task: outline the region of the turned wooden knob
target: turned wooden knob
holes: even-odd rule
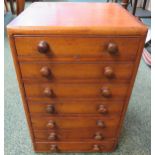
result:
[[[108,52],[113,55],[118,53],[118,48],[117,44],[113,43],[109,43],[107,49]]]
[[[56,144],[52,144],[50,148],[51,151],[53,152],[57,152],[58,150],[58,148]]]
[[[52,97],[53,95],[53,91],[49,88],[45,88],[43,93],[45,93],[43,94],[47,97]]]
[[[102,140],[103,138],[102,134],[100,133],[96,133],[94,139],[97,140]]]
[[[94,146],[93,144],[93,150],[97,152],[101,150],[100,149],[99,145],[95,144]]]
[[[98,112],[102,114],[106,114],[107,112],[107,108],[103,105],[99,105]]]
[[[112,93],[111,95],[111,92],[109,88],[102,88],[102,95],[105,97],[111,97]]]
[[[56,133],[53,132],[52,134],[51,132],[48,138],[50,140],[56,140],[57,138],[57,137]]]
[[[44,53],[44,54],[48,52],[49,48],[49,46],[47,42],[45,41],[40,41],[38,45],[38,50],[40,53]]]
[[[114,72],[112,68],[113,67],[108,67],[110,66],[104,68],[104,75],[108,78],[113,78],[114,76]]]
[[[46,109],[47,113],[52,114],[55,112],[54,106],[52,105],[47,105]]]
[[[45,66],[46,67],[42,67],[40,71],[40,72],[43,77],[48,77],[46,78],[50,77],[51,73],[50,69],[49,68]]]
[[[48,122],[46,126],[48,127],[46,128],[54,128],[56,126],[54,120],[53,122],[52,120]]]
[[[105,124],[104,123],[102,120],[98,120],[96,123],[98,127],[100,127],[105,128]]]

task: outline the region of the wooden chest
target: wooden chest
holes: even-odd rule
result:
[[[25,111],[35,152],[109,152],[114,150],[118,142],[119,135],[134,83],[145,40],[147,29],[144,25],[119,5],[114,3],[49,3],[44,2],[42,3],[34,3],[14,20],[7,27],[10,44],[22,98]]]

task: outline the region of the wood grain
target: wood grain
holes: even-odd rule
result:
[[[98,56],[102,57],[102,60],[118,60],[134,60],[135,57],[137,52],[138,48],[137,44],[139,44],[139,38],[135,37],[132,38],[128,37],[118,37],[114,36],[108,37],[90,37],[84,36],[86,37],[77,36],[73,36],[62,35],[58,36],[39,36],[41,37],[33,36],[24,36],[26,37],[17,36],[15,37],[16,47],[18,55],[27,56],[36,56],[42,58],[42,57],[46,57],[47,59],[51,57],[55,58],[66,57],[91,57]],[[38,45],[40,41],[44,41],[48,43],[49,47],[49,50],[45,53],[40,53],[38,50]],[[112,42],[113,44],[113,42],[117,44],[118,48],[118,54],[114,55],[109,53],[107,50],[108,44]]]
[[[116,147],[127,109],[143,49],[147,31],[147,27],[144,25],[119,5],[111,3],[107,4],[99,3],[43,3],[34,3],[7,26],[11,49],[24,108],[35,152],[108,152],[113,151]]]
[[[91,128],[92,129],[98,128],[102,129],[107,128],[113,128],[114,130],[114,132],[117,128],[119,120],[119,117],[111,118],[110,117],[106,118],[102,116],[103,117],[81,117],[83,116],[75,117],[70,117],[52,116],[45,117],[37,116],[33,116],[31,117],[33,128],[33,129],[38,130],[44,130],[51,129],[53,128],[50,128],[46,125],[50,122],[53,121],[55,125],[54,125],[53,129],[84,129],[84,128],[87,129]],[[101,127],[97,125],[97,121],[98,121],[101,120],[105,125],[105,127]]]
[[[116,135],[116,133],[113,128],[106,128],[104,129],[88,129],[90,130],[85,129],[81,129],[63,130],[65,129],[57,130],[41,130],[36,130],[34,131],[35,139],[36,141],[41,142],[47,141],[52,142],[52,141],[55,142],[64,141],[62,142],[71,141],[93,141],[91,142],[98,141],[104,141],[108,139],[114,139],[114,138]],[[101,134],[102,138],[101,140],[95,140],[95,136],[97,133]],[[54,133],[55,135],[55,139],[51,139],[50,136]],[[79,132],[80,130],[80,134],[78,134]]]
[[[35,3],[33,4],[15,19],[7,26],[9,35],[10,34],[67,34],[97,34],[102,35],[100,34],[109,35],[142,35],[147,32],[147,27],[135,17],[131,15],[128,11],[122,8],[119,4],[113,3],[92,3],[88,2],[82,3],[70,3],[66,2],[54,3],[46,2],[44,3]]]
[[[126,95],[128,88],[128,84],[112,84],[106,83],[108,84],[102,83],[94,83],[90,84],[84,83],[46,83],[39,83],[41,84],[29,82],[24,84],[27,97],[30,98],[34,97],[53,98],[79,98],[77,97],[86,98],[104,98],[115,99],[122,98],[122,99],[126,97]],[[105,98],[102,92],[102,89],[109,89],[111,92],[111,96]],[[48,89],[53,92],[52,93],[50,96],[45,95],[45,93],[44,93],[46,89]]]
[[[75,100],[59,101],[60,100],[52,101],[54,100],[49,101],[45,101],[43,102],[41,98],[40,101],[29,101],[28,103],[31,115],[37,115],[46,116],[55,115],[56,117],[57,113],[59,115],[68,115],[68,116],[77,114],[87,116],[95,115],[102,116],[106,116],[108,117],[110,115],[118,116],[121,114],[123,105],[125,103],[122,101],[105,101],[99,100],[95,101],[89,100],[84,101],[86,100],[79,101]],[[54,107],[54,112],[52,113],[48,113],[47,108],[47,107],[51,105]],[[104,106],[107,110],[108,111],[104,113],[100,112],[101,106]]]
[[[115,149],[114,146],[115,141],[105,141],[103,142],[98,142],[94,143],[90,142],[64,142],[66,143],[60,142],[41,142],[43,143],[39,142],[36,142],[35,145],[35,151],[38,152],[53,152],[51,149],[52,144],[57,146],[57,150],[55,152],[110,152],[114,150]],[[98,145],[100,149],[98,151],[94,150],[94,145]]]
[[[30,62],[32,63],[26,62],[21,62],[20,65],[21,70],[23,79],[42,80],[46,81],[57,80],[84,80],[82,79],[90,80],[94,80],[99,79],[107,82],[116,81],[122,81],[120,80],[129,81],[130,79],[132,74],[133,64],[131,63],[104,63],[100,62],[92,63],[81,63],[77,62],[71,63],[67,62],[65,63],[59,62],[61,63],[47,62],[40,62],[36,61],[38,62]],[[111,78],[106,76],[106,69],[107,67],[111,67],[113,72],[113,76]],[[44,68],[49,70],[49,74],[47,76],[43,76],[41,72],[42,68],[43,70]]]

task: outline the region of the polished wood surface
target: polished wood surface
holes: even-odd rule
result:
[[[46,2],[44,3],[34,3],[19,16],[11,22],[8,26],[8,32],[12,33],[15,31],[16,33],[23,34],[52,34],[65,34],[63,33],[72,34],[107,34],[112,35],[116,34],[121,35],[122,34],[130,35],[137,34],[141,35],[147,31],[147,29],[140,21],[130,14],[127,10],[123,9],[119,4],[113,3],[93,3],[87,2],[80,4],[82,3],[51,3]]]
[[[129,2],[129,0],[122,0],[121,5],[126,9],[127,9]]]
[[[40,101],[29,101],[28,103],[31,115],[41,115],[50,116],[59,114],[60,115],[72,115],[77,114],[82,115],[83,113],[84,117],[86,115],[92,115],[90,114],[101,116],[113,116],[111,115],[118,116],[116,115],[120,116],[121,114],[124,102],[122,101],[111,101],[93,100],[84,100],[80,101],[70,100],[63,101],[59,100],[55,101],[44,101],[43,103],[41,98]],[[52,108],[49,107],[51,106]]]
[[[24,10],[25,6],[25,0],[16,0],[17,5],[16,12],[17,16],[18,15]]]
[[[80,63],[76,62],[72,63],[57,63],[45,62],[41,62],[39,63],[35,62],[31,63],[22,61],[20,64],[21,72],[22,72],[22,76],[24,80],[36,80],[41,81],[39,80],[50,81],[54,81],[61,80],[59,81],[69,80],[67,81],[74,80],[85,80],[83,79],[94,81],[99,80],[108,82],[109,81],[129,81],[132,75],[133,63],[119,63],[121,64],[115,63],[106,63],[102,62],[90,63]]]
[[[102,116],[98,117],[80,117],[68,117],[58,116],[60,117],[54,116],[48,116],[44,117],[38,116],[33,115],[31,118],[33,128],[36,130],[42,130],[59,129],[79,129],[85,129],[89,130],[89,128],[91,129],[96,128],[100,129],[109,128],[113,128],[114,130],[114,132],[117,128],[119,120],[119,117],[112,118],[110,117],[107,118]],[[99,120],[103,122],[105,126],[104,127],[100,127],[97,122],[99,121]],[[54,124],[55,125],[49,125],[50,122],[51,124],[51,120]]]
[[[105,141],[103,142],[64,142],[66,143],[60,142],[39,142],[35,143],[35,148],[37,151],[38,152],[59,152],[57,153],[62,152],[107,152],[111,151],[114,147],[114,145],[115,141]]]
[[[109,84],[101,83],[78,83],[39,83],[32,82],[28,83],[25,83],[25,88],[26,94],[28,98],[36,97],[51,98],[77,98],[109,98],[109,100],[117,99],[121,98],[125,98],[128,88],[129,85],[125,83],[126,84],[119,83],[121,84],[116,83],[118,84],[107,83]],[[106,96],[106,90],[111,92],[111,94],[110,96]]]
[[[146,36],[147,28],[124,9],[117,4],[110,3],[106,4],[100,3],[63,3],[34,3],[14,20],[9,24],[7,29],[16,71],[24,107],[29,127],[34,149],[37,152],[108,152],[112,151],[116,148],[121,129],[132,91],[142,52]]]
[[[79,59],[82,57],[99,57],[103,59],[104,60],[133,60],[137,57],[135,57],[138,50],[138,46],[135,46],[140,43],[140,42],[139,38],[135,37],[132,38],[128,37],[94,37],[82,36],[84,37],[78,36],[69,36],[63,35],[65,36],[57,36],[36,37],[38,36],[30,37],[15,37],[16,46],[18,55],[20,56],[24,56],[43,57],[49,58],[50,57],[55,58],[70,57],[74,58]],[[43,39],[48,45],[48,51],[44,52],[40,52],[38,49],[38,46]],[[117,48],[117,53],[113,52],[113,44],[118,47]]]
[[[112,137],[115,137],[116,133],[115,131],[114,133],[114,129],[109,127],[110,128],[100,129],[93,129],[89,130],[85,129],[64,130],[66,129],[58,130],[47,130],[49,131],[43,130],[39,131],[35,130],[34,133],[36,141],[44,142],[45,141],[54,142],[65,141],[81,141],[79,140],[86,141],[103,141],[111,139],[115,139]],[[81,134],[76,134],[80,131]],[[96,138],[99,137],[99,139]]]

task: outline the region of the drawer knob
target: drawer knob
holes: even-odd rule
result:
[[[108,78],[113,78],[114,76],[114,72],[112,68],[113,67],[105,67],[104,71],[104,75]]]
[[[97,132],[95,135],[94,139],[97,140],[102,140],[103,138],[102,134]]]
[[[53,91],[49,88],[45,88],[44,91],[45,92],[43,92],[46,97],[52,97],[54,95]]]
[[[57,152],[58,150],[58,149],[57,145],[53,144],[52,143],[50,150],[53,152]]]
[[[99,145],[95,144],[94,146],[93,144],[93,150],[97,152],[101,150],[100,149]]]
[[[107,49],[109,53],[113,55],[118,53],[118,48],[117,44],[113,43],[109,43]]]
[[[56,140],[57,138],[57,137],[56,133],[50,133],[49,137],[47,138],[50,140]]]
[[[102,120],[98,120],[97,122],[97,126],[104,128],[105,128],[105,125],[103,121]]]
[[[107,97],[111,97],[112,93],[111,95],[111,92],[109,88],[102,88],[102,94],[103,96],[109,98]]]
[[[47,42],[45,41],[40,41],[38,45],[38,51],[41,53],[47,53],[49,49],[49,46]]]
[[[40,71],[40,72],[42,76],[47,78],[50,77],[51,73],[50,69],[47,67],[42,67]]]
[[[46,109],[47,113],[52,114],[55,112],[54,106],[52,105],[47,105]]]
[[[56,126],[54,120],[53,122],[52,120],[48,122],[46,126],[48,127],[46,128],[54,128]]]
[[[99,107],[98,112],[102,114],[106,114],[107,112],[107,108],[103,105],[99,105]]]

